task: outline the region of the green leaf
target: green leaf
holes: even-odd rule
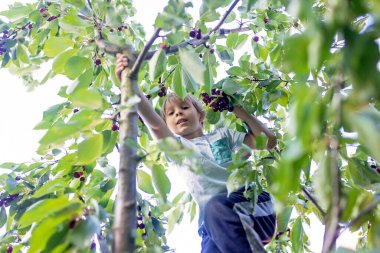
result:
[[[255,147],[258,149],[265,149],[267,145],[268,137],[263,133],[258,134],[260,135],[255,136]]]
[[[102,132],[103,136],[103,142],[102,155],[104,155],[108,154],[112,152],[116,144],[118,139],[118,135],[117,131],[105,130]]]
[[[303,252],[303,233],[302,222],[300,217],[298,217],[295,221],[291,230],[290,238],[291,240],[293,252]]]
[[[63,52],[69,48],[74,46],[74,42],[71,39],[62,37],[49,37],[46,41],[43,49],[44,53],[47,57],[54,57]]]
[[[40,141],[40,144],[45,144],[58,143],[63,141],[71,137],[75,134],[82,130],[90,129],[98,124],[103,121],[100,113],[92,110],[87,110],[83,109],[85,110],[81,110],[72,116],[67,123],[60,121],[56,123],[48,129],[47,133],[44,135]]]
[[[80,56],[74,56],[70,58],[69,58],[66,63],[64,67],[64,74],[71,79],[74,79],[78,77],[87,70],[87,69],[92,68],[93,63],[92,62],[89,58],[87,58]]]
[[[239,35],[239,36],[236,42],[234,49],[239,49],[243,47],[246,42],[248,38],[248,35],[246,34],[243,34]]]
[[[160,194],[163,199],[166,200],[166,195],[170,192],[171,186],[170,180],[169,179],[166,174],[163,166],[158,164],[154,164],[151,169],[152,171],[152,176],[154,185],[157,190]]]
[[[72,103],[74,107],[86,108],[91,109],[98,109],[102,107],[102,96],[98,90],[94,88],[89,88],[91,89],[83,89],[77,90],[69,96],[69,99]]]
[[[209,109],[210,110],[206,110],[206,119],[209,124],[214,124],[218,123],[218,122],[220,118],[220,112],[215,112]]]
[[[62,178],[58,178],[48,182],[36,190],[33,195],[34,198],[38,198],[51,193],[65,189],[68,185],[67,180],[66,180]]]
[[[137,170],[137,181],[139,189],[149,194],[154,194],[155,192],[154,187],[153,189],[152,179],[150,175],[149,174],[142,170]]]
[[[1,206],[0,215],[0,228],[2,228],[5,224],[7,221],[7,215],[6,210],[4,206]]]
[[[192,77],[185,69],[181,68],[181,82],[182,86],[186,87],[186,91],[187,90],[191,92],[194,92],[198,90],[198,85],[194,80]]]
[[[70,206],[82,206],[80,201],[75,199],[69,200],[67,196],[63,196],[56,199],[44,199],[36,203],[27,209],[19,220],[19,224],[20,228],[28,226],[35,222],[39,222],[43,220],[53,214],[66,208]]]
[[[101,155],[103,146],[103,135],[99,134],[97,134],[85,140],[78,144],[78,155],[79,161],[77,161],[81,164],[88,164],[96,160]]]
[[[287,230],[289,221],[292,213],[293,207],[291,206],[286,206],[281,212],[277,213],[277,230],[280,232],[284,232]]]
[[[40,224],[39,223],[31,233],[30,244],[30,249],[27,251],[30,253],[36,253],[42,252],[49,240],[54,234],[58,233],[58,231],[62,229],[60,226],[64,225],[68,226],[68,220],[72,219],[80,214],[83,207],[81,204],[76,203],[66,208],[61,212],[57,215],[49,218],[43,219]]]
[[[166,58],[165,51],[160,48],[154,54],[149,62],[149,77],[152,81],[159,77],[164,72],[166,68],[166,64],[167,60]]]
[[[6,184],[7,190],[11,192],[17,188],[17,183],[13,177],[9,175],[7,177]]]
[[[183,207],[179,206],[177,207],[169,213],[168,218],[168,233],[171,233],[173,231],[175,224],[177,224],[179,222],[182,212],[182,208]]]
[[[234,66],[227,70],[227,72],[229,75],[239,76],[242,76],[243,77],[247,75],[247,72],[242,68],[238,66]]]
[[[227,47],[231,48],[235,48],[236,45],[238,40],[239,34],[237,33],[230,33],[227,37],[226,43]]]
[[[9,10],[3,11],[0,12],[0,16],[4,16],[8,18],[11,22],[15,21],[19,19],[28,17],[29,13],[33,11],[33,9],[32,5],[22,5],[19,3],[15,3]]]
[[[96,217],[92,216],[87,216],[86,220],[82,220],[80,223],[69,236],[69,240],[81,249],[86,248],[90,245],[92,238],[96,233],[100,231],[100,223],[98,219]]]
[[[200,60],[198,56],[195,52],[194,50],[189,50],[184,48],[180,48],[179,51],[179,55],[180,61],[184,70],[190,75],[195,82],[202,86],[204,85],[204,78],[206,69],[204,65]]]
[[[48,129],[54,122],[59,114],[60,111],[64,108],[65,104],[56,104],[58,105],[54,105],[49,108],[43,114],[43,120],[37,124],[34,128],[34,130]]]
[[[245,184],[246,178],[238,169],[236,170],[234,170],[229,176],[226,183],[227,189],[229,194],[235,191]]]
[[[66,92],[69,96],[79,90],[84,89],[88,89],[90,86],[92,82],[94,73],[92,68],[90,68],[76,79],[67,89]]]
[[[172,80],[172,88],[177,95],[181,98],[184,99],[187,95],[187,93],[184,85],[183,84],[181,74],[182,73],[180,64],[178,64],[174,72]]]
[[[64,74],[64,70],[68,60],[72,57],[76,55],[78,51],[77,49],[70,49],[68,50],[63,52],[55,58],[54,63],[53,61],[52,69],[57,73]]]
[[[349,121],[353,129],[357,131],[359,135],[358,139],[361,145],[367,148],[369,154],[374,157],[378,161],[380,161],[380,112],[373,107],[367,107],[359,111],[350,113],[347,115],[350,120]]]
[[[23,45],[19,44],[17,48],[17,58],[19,59],[24,63],[28,64],[29,62],[29,58],[27,53],[26,50]]]
[[[92,23],[91,23],[80,18],[79,17],[75,12],[73,12],[68,15],[66,15],[59,19],[59,24],[62,29],[66,32],[71,33],[76,33],[80,34],[83,33],[83,32],[86,27],[90,27],[93,26]]]

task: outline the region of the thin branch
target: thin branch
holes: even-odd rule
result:
[[[228,10],[226,12],[222,18],[219,22],[208,34],[210,35],[215,32],[221,27],[228,16],[232,11],[240,0],[235,0]]]
[[[87,0],[87,2],[90,8],[93,9],[91,2],[91,0]]]
[[[351,227],[358,222],[366,215],[370,213],[378,206],[380,202],[380,198],[378,198],[363,210],[353,219],[346,225],[344,229],[342,229],[339,235],[340,235],[346,230]]]
[[[164,79],[161,83],[165,83],[165,82],[175,70],[176,68],[175,66]]]
[[[323,210],[317,201],[311,193],[303,186],[302,189],[306,196],[317,208],[322,215],[323,217],[324,220],[326,216],[326,214],[324,210]]]
[[[145,45],[143,49],[138,56],[136,60],[136,61],[131,69],[131,74],[129,75],[133,78],[136,77],[142,63],[145,59],[146,55],[147,55],[148,51],[158,37],[161,30],[161,28],[158,28],[154,33],[151,38]]]

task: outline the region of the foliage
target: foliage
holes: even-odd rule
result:
[[[161,44],[157,43],[151,47],[156,51],[148,64],[143,64],[138,75],[138,83],[144,93],[151,96],[153,105],[159,110],[164,99],[157,95],[164,86],[183,97],[192,92],[198,98],[216,88],[222,90],[248,111],[267,121],[279,139],[277,150],[255,152],[248,161],[237,156],[228,185],[230,190],[241,184],[254,185],[257,193],[263,185],[277,199],[279,220],[276,239],[266,248],[272,252],[308,252],[308,239],[304,229],[312,212],[330,229],[338,229],[330,224],[338,223],[361,233],[358,250],[379,250],[380,211],[378,207],[380,186],[380,78],[379,71],[380,3],[376,1],[306,1],[296,0],[259,1],[243,0],[227,17],[221,30],[209,33],[222,18],[232,0],[215,1],[203,0],[199,20],[194,20],[187,12],[193,5],[179,0],[171,0],[154,23],[166,33]],[[107,156],[113,151],[118,138],[117,113],[124,109],[118,106],[120,98],[119,83],[114,73],[115,58],[105,53],[94,41],[99,30],[104,39],[117,45],[129,45],[137,51],[141,51],[147,40],[143,27],[131,20],[135,12],[131,1],[71,0],[42,0],[32,4],[14,4],[0,14],[1,39],[0,44],[1,66],[22,77],[28,87],[41,85],[58,74],[68,78],[58,94],[67,101],[48,108],[35,129],[46,129],[37,152],[41,158],[29,163],[5,163],[0,166],[10,172],[0,175],[0,224],[6,231],[1,240],[0,251],[11,245],[16,252],[88,252],[97,247],[106,253],[112,244],[113,208],[117,169],[109,165]],[[182,193],[172,200],[167,198],[171,184],[165,173],[166,155],[178,158],[190,152],[171,147],[172,143],[154,143],[144,123],[139,122],[139,143],[133,143],[143,160],[137,174],[138,186],[142,194],[138,199],[136,252],[167,251],[165,230],[173,227],[187,212],[194,218],[195,204],[187,194]],[[206,132],[218,126],[227,126],[238,131],[245,131],[244,123],[226,111],[217,113],[207,107]],[[42,80],[34,80],[33,73],[43,62],[52,65]],[[203,37],[208,36],[206,42],[199,45],[188,34],[195,30]],[[188,46],[180,48],[178,53],[170,53],[166,48],[188,40]]]

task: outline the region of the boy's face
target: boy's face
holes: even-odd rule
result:
[[[196,109],[193,104],[185,100],[185,101],[176,98],[169,101],[168,100],[165,106],[165,115],[166,123],[168,127],[172,132],[181,136],[187,139],[192,139],[203,135],[202,117],[200,113]]]

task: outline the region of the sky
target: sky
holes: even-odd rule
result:
[[[64,78],[59,76],[43,85],[29,92],[23,84],[21,78],[11,74],[5,69],[0,69],[0,114],[2,119],[0,125],[0,164],[4,162],[16,162],[20,163],[30,161],[34,158],[38,158],[35,151],[38,147],[38,141],[45,132],[33,130],[33,128],[42,118],[42,112],[52,105],[62,102],[64,100],[57,95],[60,85],[66,81]],[[200,252],[200,239],[197,233],[197,222],[189,223],[189,218],[185,217],[181,225],[176,227],[172,233],[168,237],[168,246],[175,248],[177,253],[189,253]],[[133,3],[137,10],[136,20],[144,25],[148,39],[153,32],[153,24],[158,11],[162,10],[168,0],[140,1]],[[311,228],[305,228],[311,240],[311,248],[315,252],[320,252],[323,234],[323,228],[315,218],[312,218],[312,224]],[[339,244],[343,244],[351,247],[356,240],[348,232],[346,235],[339,240]],[[181,180],[172,180],[172,193],[183,190],[183,185]],[[0,0],[0,11],[7,9],[8,4],[16,2],[12,0]],[[194,11],[199,9],[199,1],[195,1]],[[35,1],[29,0],[19,0],[18,2],[26,3]],[[178,175],[172,173],[168,176],[172,178]],[[147,8],[147,2],[149,2],[149,8]],[[196,19],[196,11],[193,15]]]

